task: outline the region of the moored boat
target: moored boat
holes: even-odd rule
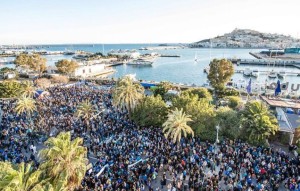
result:
[[[278,74],[277,72],[278,78],[285,78],[286,74],[286,72],[284,71],[280,71]]]
[[[252,70],[249,68],[245,68],[244,72],[243,70],[243,75],[248,77],[249,76],[253,75],[252,74]]]
[[[276,78],[277,76],[276,72],[272,71],[268,74],[269,79],[270,78]]]
[[[151,61],[141,59],[137,59],[135,60],[134,60],[130,62],[127,63],[127,65],[131,65],[142,66],[150,66],[154,63]]]
[[[251,74],[252,76],[257,78],[259,75],[259,71],[256,69],[254,69]]]

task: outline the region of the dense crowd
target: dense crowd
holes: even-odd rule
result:
[[[176,145],[164,137],[160,128],[156,127],[140,127],[130,120],[126,111],[118,109],[112,106],[111,85],[105,85],[101,86],[87,85],[60,87],[49,88],[49,94],[36,98],[37,104],[37,110],[29,117],[25,114],[17,115],[14,111],[16,101],[2,100],[1,107],[3,114],[1,123],[0,156],[1,161],[10,161],[14,163],[28,162],[32,161],[38,166],[37,153],[46,137],[32,132],[33,127],[45,129],[51,137],[62,131],[72,131],[72,137],[82,137],[88,150],[89,161],[93,163],[93,168],[88,170],[79,190],[89,191],[93,190],[134,190],[138,191],[149,190],[168,190],[172,191],[183,190],[277,190],[284,188],[290,190],[300,190],[300,158],[292,158],[283,151],[270,148],[254,147],[239,141],[224,141],[217,146],[208,142],[201,142],[199,138],[184,138]],[[78,104],[85,99],[91,101],[97,111],[94,117],[87,122],[74,116]]]

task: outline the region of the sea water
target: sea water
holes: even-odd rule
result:
[[[104,44],[106,45],[98,44],[84,44],[80,45],[43,45],[43,50],[58,51],[65,51],[67,50],[72,51],[79,50],[91,52],[104,52],[106,54],[112,50],[130,50],[134,49],[138,51],[142,54],[156,52],[160,54],[178,55],[181,57],[158,57],[154,62],[152,66],[142,67],[138,67],[130,65],[122,65],[114,67],[117,72],[109,76],[116,78],[121,77],[127,74],[136,74],[137,79],[153,81],[168,81],[176,83],[202,85],[207,82],[207,74],[203,73],[204,68],[208,67],[210,61],[214,58],[230,58],[253,59],[249,52],[259,52],[259,49],[217,49],[199,48],[195,49],[190,48],[178,49],[156,50],[149,51],[137,50],[140,48],[149,46],[153,47],[158,45],[156,44]],[[246,68],[257,69],[260,71],[269,71],[273,70],[278,72],[284,70],[287,72],[295,72],[300,73],[299,69],[294,68],[270,66],[248,66],[242,65],[238,66],[234,65],[236,70],[242,70]],[[272,79],[268,78],[267,73],[263,73],[257,78],[252,78],[253,83],[261,83],[259,84],[276,82],[279,78]],[[48,65],[54,65],[59,59],[70,59],[73,57],[69,55],[46,55]],[[232,81],[235,82],[247,84],[249,78],[245,77],[240,73],[235,73],[232,78]],[[283,83],[285,82],[296,83],[300,80],[300,78],[295,75],[288,75],[283,79],[279,79]],[[6,60],[13,59],[14,58],[9,58]],[[196,56],[197,61],[194,60]],[[1,65],[0,68],[5,66]]]

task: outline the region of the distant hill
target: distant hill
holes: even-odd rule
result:
[[[300,47],[300,39],[293,38],[293,37],[280,34],[262,33],[254,30],[246,29],[234,29],[231,33],[227,33],[221,36],[218,36],[214,38],[209,39],[205,39],[188,45],[193,48],[205,47],[208,48],[210,47],[215,48],[277,48],[296,47]]]

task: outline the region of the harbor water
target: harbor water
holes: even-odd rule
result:
[[[150,81],[167,81],[189,85],[193,84],[198,85],[202,85],[207,82],[207,75],[202,71],[208,66],[210,61],[214,58],[231,58],[254,59],[248,52],[259,52],[259,49],[211,49],[205,48],[193,49],[189,48],[181,49],[153,50],[152,51],[146,50],[137,50],[140,48],[149,46],[153,47],[158,45],[152,44],[109,44],[105,45],[99,44],[92,45],[51,45],[43,46],[44,50],[57,51],[64,51],[68,50],[72,51],[79,50],[91,52],[104,52],[105,54],[111,50],[116,50],[135,49],[142,54],[155,52],[167,55],[178,55],[181,57],[158,57],[154,62],[152,66],[138,67],[126,65],[115,66],[116,72],[108,77],[118,78],[127,74],[136,74],[136,78],[138,79]],[[268,78],[267,72],[273,70],[277,72],[284,70],[287,72],[300,73],[300,69],[285,67],[278,67],[270,65],[268,66],[256,66],[242,65],[238,66],[234,65],[236,70],[244,70],[245,68],[256,69],[261,72],[258,78],[252,78],[252,83],[262,84],[275,82],[279,79],[277,78],[272,79]],[[54,65],[57,60],[64,59],[71,59],[73,56],[63,55],[51,55],[46,56],[48,65]],[[231,81],[246,85],[250,77],[244,77],[242,73],[235,73]],[[298,84],[300,84],[300,78],[295,74],[293,75],[287,75],[284,79],[280,79],[281,83],[288,82]],[[0,68],[7,66],[3,64]],[[14,59],[12,58],[7,58],[7,60]],[[13,67],[11,64],[9,67]]]

